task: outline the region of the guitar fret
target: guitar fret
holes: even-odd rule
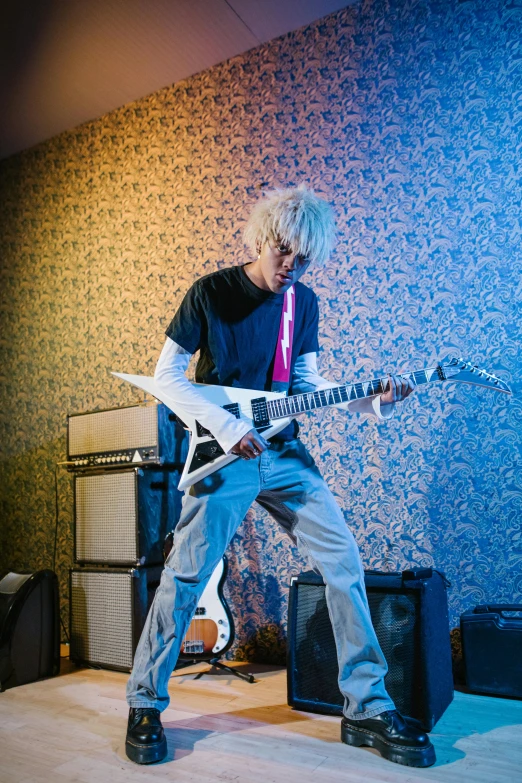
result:
[[[331,406],[384,393],[389,389],[389,378],[386,377],[318,390],[267,401],[266,405],[268,413],[270,419],[284,418],[327,406]],[[403,373],[402,377],[412,379],[417,386],[441,380],[439,367],[425,369]],[[256,403],[255,411],[260,404]]]

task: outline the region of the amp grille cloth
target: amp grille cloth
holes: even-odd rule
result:
[[[72,571],[71,613],[72,617],[71,638],[71,658],[112,667],[131,668],[133,660],[132,637],[132,578],[129,573],[93,573]]]
[[[110,474],[76,477],[75,484],[76,519],[76,557],[79,562],[127,564],[137,562],[137,519],[136,476],[134,470]]]
[[[157,405],[149,406],[136,406],[109,411],[102,411],[94,413],[69,417],[69,456],[74,456],[116,451],[157,445]]]

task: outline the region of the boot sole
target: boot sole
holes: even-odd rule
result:
[[[149,764],[156,763],[164,759],[167,754],[167,742],[165,736],[161,742],[150,745],[138,745],[126,740],[125,748],[127,757],[134,762],[138,764]]]
[[[365,729],[360,729],[342,724],[341,727],[341,740],[346,744],[357,747],[364,746],[372,747],[379,751],[381,756],[393,762],[412,767],[428,767],[433,765],[436,760],[435,750],[432,744],[428,746],[420,748],[414,748],[389,742],[375,733]]]

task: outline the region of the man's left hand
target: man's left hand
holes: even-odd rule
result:
[[[405,378],[401,376],[393,376],[389,375],[389,387],[387,391],[379,397],[381,406],[391,404],[403,400],[411,394],[415,390],[415,385],[412,378]]]

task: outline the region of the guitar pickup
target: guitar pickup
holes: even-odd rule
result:
[[[267,406],[267,401],[265,397],[251,399],[252,409],[252,416],[255,427],[258,429],[262,427],[268,427],[270,423]]]

